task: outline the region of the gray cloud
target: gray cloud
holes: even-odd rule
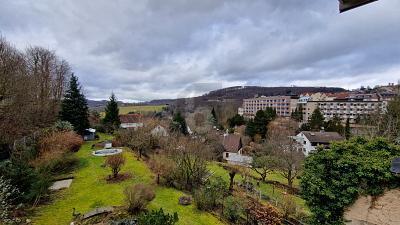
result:
[[[189,96],[203,93],[216,88],[233,85],[309,85],[340,86],[348,88],[393,82],[400,78],[400,28],[399,0],[384,0],[341,14],[337,13],[337,1],[318,0],[314,1],[289,0],[285,1],[245,0],[220,1],[210,0],[193,1],[185,0],[172,0],[167,2],[156,0],[130,1],[126,0],[108,1],[90,1],[44,0],[36,1],[20,0],[8,1],[2,0],[0,10],[0,33],[22,50],[29,44],[39,45],[53,49],[60,55],[70,62],[85,88],[88,98],[106,99],[113,90],[120,99],[143,100]]]

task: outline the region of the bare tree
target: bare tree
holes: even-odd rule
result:
[[[70,68],[67,62],[58,58],[55,53],[43,48],[35,47],[28,48],[25,52],[19,51],[7,42],[4,38],[0,37],[0,138],[0,143],[7,145],[11,145],[14,140],[22,136],[30,134],[38,129],[51,125],[57,118],[61,98],[65,89],[65,81],[70,74]]]
[[[277,167],[284,178],[286,178],[288,186],[292,189],[294,179],[299,175],[302,169],[302,163],[305,157],[298,143],[293,138],[298,125],[294,120],[288,120],[274,123],[269,127],[268,138],[267,142],[274,150],[275,154],[277,158]]]
[[[117,154],[115,155],[107,156],[105,163],[107,166],[111,168],[112,172],[113,178],[117,178],[122,166],[125,164],[125,159],[123,155],[121,154]]]
[[[273,171],[277,169],[278,165],[278,161],[270,145],[263,145],[262,148],[257,151],[256,152],[253,156],[252,166],[251,169],[260,175],[263,182],[265,182],[268,174],[272,173]]]
[[[208,173],[207,165],[207,161],[210,157],[210,153],[208,148],[199,140],[193,139],[186,137],[173,137],[167,147],[168,148],[167,152],[168,156],[172,159],[175,164],[175,169],[174,173],[176,181],[180,184],[181,188],[188,190],[198,187],[206,181]]]

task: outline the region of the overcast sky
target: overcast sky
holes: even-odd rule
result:
[[[112,91],[122,100],[144,100],[190,96],[202,94],[210,90],[237,85],[282,86],[338,86],[347,88],[395,82],[400,78],[400,0],[382,0],[342,14],[338,14],[338,0],[332,0],[135,0],[0,0],[0,34],[19,49],[23,49],[30,45],[39,45],[53,50],[69,62],[84,88],[87,97],[91,99],[107,99]]]

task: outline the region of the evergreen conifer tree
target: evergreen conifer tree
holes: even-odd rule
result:
[[[351,135],[350,121],[349,118],[347,118],[345,128],[345,136],[347,140],[350,139]]]
[[[120,124],[119,114],[119,110],[117,100],[114,93],[112,93],[110,97],[110,101],[107,104],[107,105],[105,109],[105,116],[103,120],[103,123],[107,126],[113,130],[118,128]]]
[[[312,131],[319,131],[324,124],[324,117],[319,108],[316,108],[310,118],[309,124]]]
[[[292,110],[291,117],[291,118],[298,122],[301,122],[303,119],[303,110],[301,105],[299,105],[293,112]]]
[[[89,126],[88,114],[89,116],[87,102],[85,96],[81,93],[81,89],[78,82],[78,78],[73,74],[72,75],[69,84],[69,89],[67,90],[61,105],[61,110],[59,116],[62,121],[66,121],[70,122],[73,126],[75,131],[80,134],[84,134],[83,133],[85,129],[89,128],[90,124]]]
[[[212,124],[216,126],[218,123],[217,117],[216,114],[214,107],[213,107],[211,112],[212,120],[215,121],[215,124]]]
[[[274,110],[274,109],[269,107],[264,110],[260,110],[256,112],[256,114],[254,118],[254,127],[256,134],[258,134],[262,137],[260,138],[265,138],[266,136],[267,130],[267,126],[269,123],[270,122],[276,118],[276,110]]]
[[[245,133],[247,135],[253,138],[256,135],[256,131],[255,126],[253,119],[250,119],[247,124],[246,126]]]
[[[177,112],[174,116],[170,126],[171,131],[174,132],[179,132],[185,135],[189,134],[188,133],[187,126],[185,119],[181,114],[180,112]]]

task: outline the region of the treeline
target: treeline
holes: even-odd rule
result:
[[[0,158],[6,157],[14,140],[30,134],[35,131],[41,128],[48,127],[57,120],[60,104],[71,74],[71,68],[68,62],[56,55],[55,52],[41,47],[32,46],[22,51],[17,49],[4,38],[0,36]]]

